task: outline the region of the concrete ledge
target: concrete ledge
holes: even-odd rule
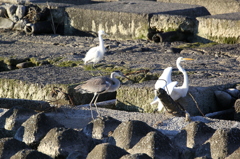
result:
[[[209,40],[222,43],[227,43],[231,44],[235,43],[239,43],[240,41],[239,36],[240,38],[240,31],[239,33],[240,27],[240,12],[235,12],[237,13],[222,14],[210,16],[197,17],[198,23],[198,29],[196,33],[195,34],[202,39],[196,38],[197,41],[205,42],[208,42]]]
[[[209,12],[213,15],[218,14],[222,14],[227,13],[236,12],[240,11],[240,2],[235,0],[217,0],[213,1],[205,0],[172,0],[157,0],[157,2],[161,2],[176,3],[188,4],[195,5],[200,5],[206,7]]]
[[[89,104],[93,97],[93,94],[85,94],[77,93],[74,89],[75,85],[67,84],[49,84],[43,85],[36,83],[32,83],[14,79],[0,79],[0,98],[7,98],[22,99],[35,100],[39,100],[48,102],[52,105],[58,106],[59,105],[68,105],[75,104],[73,105]],[[111,93],[106,93],[102,95],[100,95],[98,101],[104,101],[108,100],[115,99],[116,95],[116,91]],[[56,87],[56,93],[53,92],[53,88],[54,88]]]
[[[157,2],[121,2],[101,3],[89,5],[83,5],[79,6],[67,7],[65,11],[67,15],[67,19],[65,19],[65,34],[76,34],[79,30],[87,32],[96,32],[101,29],[106,31],[110,35],[109,38],[116,39],[147,39],[148,29],[154,25],[157,29],[162,31],[177,30],[182,22],[185,18],[179,18],[179,16],[186,16],[195,17],[200,16],[209,15],[209,12],[203,7],[194,5],[176,4],[165,3]],[[155,26],[151,20],[153,18],[155,22],[159,15],[163,15],[160,17],[166,19],[162,20],[166,23],[164,27],[160,26]],[[179,25],[171,25],[167,28],[168,24],[169,24],[180,20],[175,20],[176,18],[181,19]],[[160,19],[157,24],[161,23]]]
[[[157,105],[152,106],[149,104],[153,101],[154,95],[154,84],[146,83],[144,84],[137,84],[124,86],[120,87],[117,91],[117,103],[116,105],[117,109],[124,109],[130,111],[136,111],[152,113],[156,108],[157,110]],[[205,114],[221,110],[218,106],[217,102],[215,98],[214,91],[219,90],[224,90],[230,87],[228,86],[230,85],[220,85],[222,86],[200,87],[190,87],[189,89],[189,93],[193,96],[194,100],[189,94],[187,96],[176,101],[177,102],[183,106],[190,114],[194,116],[198,115],[202,115],[197,106],[195,102],[196,101],[199,107],[203,114]]]
[[[121,109],[129,111],[136,111],[152,113],[153,111],[157,109],[157,105],[153,107],[150,104],[152,101],[154,97],[154,89],[153,85],[149,84],[145,83],[147,84],[138,84],[121,86],[117,91],[117,98],[116,96],[117,101],[116,105],[116,109]]]

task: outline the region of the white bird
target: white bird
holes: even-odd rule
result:
[[[114,77],[118,76],[123,77],[129,79],[123,75],[122,74],[120,71],[115,71],[111,73],[110,78],[105,76],[94,77],[86,81],[84,84],[76,86],[74,89],[77,91],[75,92],[88,93],[94,93],[94,95],[89,105],[90,105],[92,119],[93,117],[92,108],[92,104],[93,102],[95,106],[98,114],[100,115],[99,111],[98,111],[96,103],[99,96],[101,94],[109,92],[113,92],[117,90],[120,86],[121,85],[119,80]]]
[[[93,63],[93,66],[95,69],[94,65],[103,59],[105,51],[104,42],[102,36],[103,35],[107,35],[103,30],[99,30],[101,31],[98,31],[99,42],[99,46],[91,48],[86,54],[84,60],[83,58],[84,64],[85,65],[89,63]]]
[[[158,103],[158,111],[163,111],[164,107],[162,103],[158,97],[157,96],[157,90],[160,88],[164,89],[173,100],[175,101],[182,97],[185,97],[188,91],[189,87],[188,76],[186,71],[182,68],[180,64],[183,61],[192,60],[194,59],[188,58],[179,57],[176,62],[177,67],[179,71],[183,73],[184,80],[182,86],[178,87],[176,87],[176,86],[178,82],[176,81],[173,82],[171,81],[172,67],[168,67],[164,70],[162,74],[159,78],[155,84],[155,91],[154,89],[155,96],[153,102],[151,102],[151,105]]]

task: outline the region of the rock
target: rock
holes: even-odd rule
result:
[[[23,31],[24,28],[27,23],[27,21],[23,19],[22,19],[18,21],[17,21],[13,28],[13,30],[22,31]]]
[[[217,100],[218,104],[220,108],[220,110],[227,109],[231,108],[233,105],[233,99],[231,95],[224,91],[215,91],[214,93]]]
[[[21,68],[26,68],[32,66],[32,63],[30,62],[21,62],[23,63],[19,63],[15,66],[20,69]]]
[[[15,133],[15,132],[7,130],[3,128],[0,128],[0,138],[2,138],[13,137]]]
[[[26,10],[27,10],[26,6],[22,5],[18,5],[16,11],[16,13],[15,13],[18,18],[18,19],[22,19],[25,14],[26,14]]]
[[[240,99],[238,99],[235,101],[234,108],[235,112],[234,113],[234,120],[240,121]]]
[[[161,101],[165,109],[169,113],[176,116],[184,116],[185,113],[184,110],[181,105],[180,105],[173,100],[170,95],[168,95],[166,91],[163,89],[161,88],[157,90],[157,96]]]
[[[19,63],[25,62],[29,60],[29,58],[8,58],[4,59],[4,61],[7,65],[14,66],[15,66]]]
[[[0,17],[6,17],[7,13],[6,9],[4,7],[0,6]]]
[[[240,130],[236,128],[231,128],[233,129],[217,129],[216,131],[210,139],[205,143],[210,149],[211,158],[225,158],[229,155],[231,154],[240,147]]]
[[[184,129],[180,130],[182,131],[176,135],[173,139],[174,143],[180,147],[184,147],[193,148],[197,146],[201,145],[211,137],[215,131],[215,130],[207,126],[205,123],[201,122],[191,122],[191,123],[187,125]]]
[[[116,145],[117,146],[126,150],[131,148],[143,137],[148,133],[152,131],[154,131],[156,130],[145,123],[141,121],[134,120],[132,121],[122,122],[114,131],[112,135],[113,138]],[[112,143],[112,141],[109,142]]]
[[[231,95],[231,96],[235,98],[239,98],[240,92],[238,89],[232,88],[230,88],[225,91]]]
[[[227,157],[225,158],[228,159],[238,159],[240,155],[240,147],[231,154]]]
[[[146,154],[142,153],[138,153],[136,154],[128,154],[121,157],[120,159],[153,159]]]
[[[108,143],[98,144],[87,156],[87,159],[112,159],[116,158],[114,159],[120,158],[125,155],[128,154],[125,150],[118,147],[114,145]]]
[[[46,110],[50,110],[51,108],[50,104],[48,102],[36,100],[17,99],[7,98],[0,98],[0,103],[1,103],[0,107],[3,108],[7,108],[9,109],[15,106],[19,106],[30,109],[43,111]]]
[[[240,91],[240,84],[237,84],[236,87],[236,89]],[[239,57],[240,59],[240,56]]]
[[[6,5],[5,3],[5,8],[7,11],[8,16],[11,21],[16,22],[15,16],[14,16],[16,12],[17,6],[16,5],[7,3]]]
[[[97,143],[97,141],[93,140],[93,139],[86,136],[83,132],[65,128],[63,127],[57,127],[59,128],[55,128],[51,129],[41,141],[37,149],[38,151],[48,155],[52,157],[53,158],[65,158],[70,154],[76,151],[79,152],[85,159],[88,154],[94,147]]]
[[[105,138],[109,136],[109,133],[113,132],[117,126],[121,123],[120,121],[113,118],[109,116],[102,116],[104,117],[100,117],[90,122],[87,126],[83,128],[83,131],[86,135],[96,139],[101,139]]]
[[[71,152],[66,159],[85,159],[85,158],[80,152],[76,151],[72,152]]]
[[[8,67],[6,63],[3,62],[5,61],[0,61],[0,72],[5,71],[9,71]]]
[[[14,24],[14,22],[9,19],[0,17],[0,28],[3,29],[12,29]]]
[[[175,146],[174,145],[169,138],[158,131],[153,131],[151,132],[150,132],[137,143],[132,149],[128,150],[128,152],[132,154],[139,153],[145,153],[149,156],[153,158],[177,158],[179,157],[179,153],[177,147]]]
[[[30,148],[27,145],[22,142],[19,141],[13,138],[3,138],[1,139],[0,140],[0,158],[4,159],[8,159],[19,151],[23,149],[25,149]]]
[[[49,130],[55,127],[61,127],[62,125],[57,122],[53,119],[49,117],[48,117],[43,113],[39,113],[37,114],[32,116],[22,124],[22,125],[17,131],[14,137],[14,138],[27,144],[28,145],[35,147],[39,144],[40,140],[47,134]]]
[[[5,114],[0,117],[0,126],[1,128],[5,128],[7,130],[11,130],[16,131],[22,124],[24,122],[31,116],[37,113],[33,110],[29,109],[19,106],[15,106],[8,110]]]
[[[9,159],[12,159],[35,159],[33,158],[38,159],[36,158],[40,159],[42,158],[43,159],[53,159],[49,156],[47,156],[47,155],[32,149],[24,149],[19,151],[14,155]]]

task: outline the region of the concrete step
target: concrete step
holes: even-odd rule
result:
[[[210,15],[221,14],[235,12],[239,12],[240,10],[240,2],[235,0],[217,0],[213,1],[205,0],[171,0],[155,0],[158,2],[179,3],[185,4],[198,5],[203,6],[212,14]]]
[[[197,17],[198,23],[198,31],[197,29],[195,35],[197,35],[196,40],[197,41],[203,42],[214,41],[221,43],[229,43],[227,44],[239,43],[240,41],[239,36],[240,38],[239,28],[240,30],[240,12],[237,12],[233,13],[222,14],[207,16]]]
[[[192,32],[195,23],[194,19],[188,18],[186,17],[196,17],[201,16],[210,15],[208,11],[204,7],[195,5],[180,4],[174,3],[176,4],[158,2],[144,1],[139,1],[137,2],[122,2],[100,3],[88,5],[82,5],[70,7],[66,7],[65,11],[67,15],[67,19],[65,19],[65,26],[64,30],[65,34],[76,34],[80,31],[91,32],[96,32],[101,29],[106,31],[109,35],[109,38],[116,39],[147,39],[147,35],[149,30],[153,29],[165,32],[170,31],[178,30],[180,26],[183,31],[188,31]]]
[[[121,86],[117,91],[117,102],[116,107],[117,109],[121,109],[129,111],[138,111],[143,112],[152,113],[157,109],[158,105],[150,105],[154,98],[154,84],[150,82],[145,82],[145,83],[130,85]],[[214,95],[214,92],[218,90],[222,91],[230,87],[228,86],[230,85],[223,85],[221,86],[199,87],[189,87],[189,91],[186,97],[178,99],[179,100],[175,101],[185,108],[191,116],[202,115],[201,113],[206,114],[212,112],[218,111],[219,109],[219,104],[218,104]]]
[[[239,12],[215,15],[211,15],[205,7],[197,5],[193,5],[176,3],[170,3],[147,1],[121,1],[117,2],[96,3],[83,5],[75,5],[63,3],[49,3],[54,21],[60,25],[56,26],[60,34],[71,35],[90,35],[94,34],[100,30],[104,30],[108,35],[109,39],[125,40],[130,39],[152,39],[152,36],[160,33],[173,32],[174,34],[170,41],[183,41],[183,40],[191,42],[211,42],[211,41],[223,43],[239,43],[239,31],[238,33],[239,19]],[[0,24],[4,23],[4,25],[0,25],[0,28],[6,28],[5,24],[6,18],[0,19]],[[47,7],[47,3],[35,3],[42,8]]]

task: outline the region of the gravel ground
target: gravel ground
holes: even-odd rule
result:
[[[135,40],[121,41],[105,39],[105,46],[109,47],[104,59],[101,63],[113,64],[116,66],[126,66],[130,68],[141,68],[148,69],[152,72],[162,73],[163,69],[172,65],[173,71],[177,71],[175,62],[178,57],[189,57],[195,59],[194,61],[182,63],[181,64],[189,73],[190,86],[208,86],[239,82],[240,70],[239,64],[240,62],[239,44],[230,45],[222,44],[206,48],[190,49],[183,49],[185,50],[175,52],[173,48],[184,43],[183,42],[161,43],[155,43],[144,40]],[[54,35],[25,36],[18,33],[10,33],[6,32],[0,34],[1,39],[0,42],[0,56],[5,57],[23,58],[34,57],[40,60],[60,58],[64,61],[73,60],[79,61],[84,57],[86,52],[92,47],[98,45],[98,39],[91,37],[66,36]],[[75,83],[91,77],[90,73],[82,70],[82,66],[62,68],[51,66],[41,66],[40,68],[36,67],[5,72],[0,72],[0,78],[11,78],[42,83]],[[182,81],[182,74],[173,77],[174,80]]]

